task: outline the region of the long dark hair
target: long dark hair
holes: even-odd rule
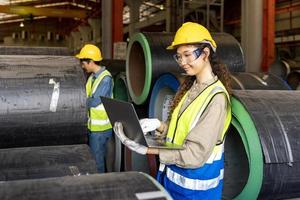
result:
[[[210,45],[211,44],[202,43],[200,44],[192,44],[194,45],[202,50],[206,47],[210,49],[210,53],[209,58],[208,58],[211,64],[213,73],[214,73],[223,84],[230,95],[232,94],[231,81],[231,79],[230,74],[225,64],[222,64],[216,54],[212,49]],[[169,120],[171,119],[171,115],[181,100],[182,98],[186,93],[192,86],[196,78],[195,76],[187,76],[184,81],[181,85],[174,98],[170,111]]]

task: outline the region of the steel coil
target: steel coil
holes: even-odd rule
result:
[[[80,145],[66,145],[54,146],[32,147],[14,148],[4,149],[0,149],[0,157],[1,161],[0,166],[0,181],[5,181],[31,179],[54,177],[69,176],[76,176],[80,175],[97,173],[97,169],[95,161],[91,154],[90,150],[88,146],[84,144]]]
[[[86,129],[86,100],[84,75],[76,59],[69,56],[30,56],[8,55],[6,56],[0,56],[0,70],[1,68],[0,80],[0,148],[55,145],[80,144],[87,142]]]
[[[231,80],[232,88],[240,90],[240,89],[245,90],[289,90],[291,89],[289,85],[281,78],[275,75],[271,74],[258,73],[248,72],[238,72],[234,73],[235,72],[231,73]]]
[[[289,73],[287,77],[287,81],[290,86],[293,90],[300,90],[300,70],[296,71],[293,71]]]
[[[169,115],[170,106],[174,97],[174,96],[180,85],[180,80],[175,76],[169,73],[168,73],[159,77],[157,81],[155,83],[151,92],[149,107],[149,112],[148,114],[150,118],[157,118],[163,121],[165,121],[168,119]]]
[[[71,56],[71,54],[70,50],[66,47],[41,47],[23,46],[0,46],[0,55],[46,55],[65,56]]]
[[[118,73],[114,78],[114,83],[113,94],[115,99],[117,99],[128,102],[130,101],[130,96],[128,90],[126,78],[126,76],[125,72],[120,72],[122,73]]]
[[[299,134],[300,128],[299,124],[300,116],[300,92],[272,90],[256,90],[240,91],[236,90],[232,99],[232,111],[233,113],[232,126],[227,135],[225,146],[225,160],[224,189],[223,195],[224,199],[283,199],[300,197],[300,160],[298,144],[300,140]]]
[[[25,180],[1,182],[0,193],[0,200],[10,200],[14,199],[23,200],[39,200],[43,199],[52,200],[66,200],[70,199],[75,200],[97,200],[101,199],[106,200],[137,199],[170,200],[172,199],[165,189],[152,178],[144,173],[134,172],[128,172],[124,173],[115,173],[97,174],[81,176],[69,176],[53,178],[49,178],[30,180]]]
[[[115,76],[122,72],[125,72],[126,70],[126,65],[125,60],[108,59],[103,59],[100,63],[101,65],[106,67],[108,71],[113,75],[111,76]]]

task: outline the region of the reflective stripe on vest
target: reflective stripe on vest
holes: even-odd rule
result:
[[[109,120],[103,105],[102,103],[97,106],[98,107],[93,107],[89,109],[88,116],[88,129],[93,132],[98,131],[104,131],[108,129],[111,129],[112,127]],[[87,97],[91,97],[95,92],[96,91],[98,86],[102,80],[105,76],[110,76],[111,78],[111,74],[106,70],[104,70],[96,79],[92,85],[92,74],[89,78],[86,85],[86,91]]]
[[[207,190],[212,189],[218,186],[221,179],[222,181],[224,173],[224,169],[220,170],[220,173],[218,177],[206,180],[202,180],[196,179],[187,178],[173,171],[169,168],[168,168],[166,172],[166,176],[167,176],[169,180],[178,185],[184,188],[191,190]]]

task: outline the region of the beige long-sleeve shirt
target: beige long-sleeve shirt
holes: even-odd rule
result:
[[[160,149],[159,154],[160,162],[164,164],[174,164],[181,167],[186,168],[197,168],[203,165],[212,153],[214,146],[222,140],[222,133],[226,116],[227,100],[225,94],[216,94],[211,101],[207,108],[202,115],[198,121],[196,125],[188,134],[185,141],[183,150],[172,150]],[[180,110],[180,113],[184,111],[184,110],[206,87],[218,79],[216,76],[214,78],[204,83],[200,84],[194,84],[189,91],[188,95]],[[165,124],[164,132],[166,133],[168,126]]]

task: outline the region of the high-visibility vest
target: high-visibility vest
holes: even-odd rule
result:
[[[111,125],[106,112],[102,103],[95,107],[91,107],[88,112],[88,129],[93,132],[104,131],[112,128],[112,125]],[[92,80],[93,76],[91,75],[88,80],[86,84],[86,93],[88,98],[92,96],[95,92],[96,91],[98,86],[101,83],[102,79],[106,76],[110,76],[111,78],[111,74],[106,70],[104,70],[94,81],[92,84]]]
[[[180,108],[189,94],[185,94],[172,114],[166,140],[169,142],[181,145],[184,143],[188,134],[195,126],[211,101],[216,94],[223,93],[227,98],[228,104],[226,117],[222,134],[222,141],[220,144],[216,144],[210,156],[203,166],[195,169],[188,169],[179,167],[175,165],[165,165],[161,164],[158,174],[158,179],[165,187],[175,199],[182,199],[184,196],[187,199],[220,199],[222,190],[224,165],[224,141],[225,134],[230,124],[231,118],[231,112],[230,99],[229,95],[221,81],[218,80],[202,91],[200,95],[188,105],[188,107],[179,115]],[[165,170],[165,175],[161,173]]]

